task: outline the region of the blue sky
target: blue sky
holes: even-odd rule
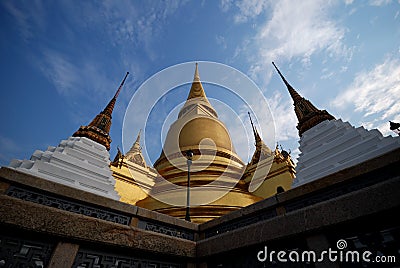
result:
[[[296,120],[289,94],[272,67],[271,61],[275,61],[289,82],[305,97],[309,99],[318,107],[356,126],[363,126],[369,129],[377,128],[385,135],[389,135],[388,120],[400,121],[400,1],[373,0],[369,1],[255,1],[251,0],[235,1],[12,1],[0,1],[0,24],[1,89],[0,164],[7,165],[12,158],[26,159],[37,149],[44,150],[49,146],[54,146],[77,130],[79,126],[88,124],[94,116],[103,109],[115,92],[126,71],[131,73],[115,107],[111,132],[112,141],[111,158],[115,155],[117,145],[122,147],[122,126],[126,109],[132,96],[142,83],[161,70],[180,63],[210,61],[229,65],[249,76],[261,90],[268,102],[275,124],[275,131],[263,131],[263,135],[271,147],[277,141],[296,156],[299,136],[296,127]],[[189,88],[177,88],[173,96],[162,101],[175,101],[158,108],[158,124],[162,123],[176,104],[185,100]],[[235,131],[234,125],[225,119],[237,151],[245,161],[249,145]],[[150,161],[155,161],[161,150],[160,134],[149,130],[146,134],[146,144],[151,144]],[[207,94],[234,107],[235,99],[228,94],[217,93],[217,87],[204,85]],[[258,115],[264,113],[265,106],[255,104],[251,109]],[[238,109],[242,120],[246,125],[245,111]],[[132,142],[136,137],[139,128],[132,133]],[[222,119],[226,118],[224,112],[217,109]],[[275,140],[269,137],[275,132]],[[200,63],[200,78],[203,71]],[[143,109],[138,104],[137,111]]]

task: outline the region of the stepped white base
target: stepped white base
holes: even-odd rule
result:
[[[45,152],[38,150],[33,153],[30,160],[12,160],[9,166],[19,171],[72,187],[116,200],[121,199],[114,188],[115,180],[109,167],[110,161],[110,157],[109,153],[104,146],[84,137],[69,137],[68,140],[62,140],[57,147],[50,146]]]
[[[391,137],[393,136],[384,137],[377,129],[367,130],[363,127],[356,128],[349,123],[339,120],[327,120],[322,122],[310,129],[304,132],[300,140],[300,152],[296,169],[296,179],[294,180],[293,187],[299,186],[352,166],[394,150],[400,147],[400,137]]]

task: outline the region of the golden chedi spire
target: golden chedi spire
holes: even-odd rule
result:
[[[290,85],[281,73],[273,61],[272,63],[286,86],[293,100],[293,103],[296,115],[298,119],[298,123],[297,128],[299,130],[299,134],[301,137],[303,133],[309,129],[326,120],[331,120],[336,119],[325,110],[319,110],[308,100],[299,95],[297,91]]]
[[[250,112],[248,112],[255,140],[255,145],[256,149],[248,166],[249,167],[256,164],[261,161],[267,158],[272,156],[272,152],[271,150],[264,142],[261,138],[257,130],[252,121],[251,117]]]
[[[127,155],[131,153],[141,152],[141,148],[142,149],[140,145],[141,133],[142,130],[140,129],[138,134],[136,140],[128,152]]]
[[[116,101],[116,100],[129,73],[128,71],[124,78],[114,96],[110,101],[103,111],[98,114],[92,121],[89,125],[85,126],[81,126],[73,135],[75,137],[86,137],[105,146],[107,150],[110,150],[110,144],[112,140],[109,135],[111,124],[112,114]]]
[[[192,221],[199,223],[207,221],[261,200],[248,192],[244,181],[240,180],[245,166],[243,162],[235,152],[228,130],[219,119],[215,110],[207,99],[203,86],[200,80],[198,64],[196,64],[195,73],[187,99],[180,111],[177,119],[169,128],[161,154],[154,166],[160,176],[151,191],[149,197],[139,201],[136,205],[152,210],[180,218],[185,218],[186,197],[188,174],[186,153],[189,149],[194,153],[190,172],[190,213]],[[216,197],[210,201],[209,196]]]
[[[144,167],[147,167],[147,165],[142,153],[142,148],[140,144],[141,135],[141,131],[143,130],[140,130],[136,139],[129,151],[126,153],[125,158],[130,161]]]
[[[125,158],[125,154],[124,156],[117,145],[117,153],[114,159],[110,164],[112,166],[114,166],[120,168],[122,167],[124,158]]]
[[[251,117],[248,112],[255,140],[255,151],[243,174],[242,179],[247,183],[249,191],[254,195],[259,197],[266,198],[270,197],[276,194],[279,189],[287,190],[291,188],[295,174],[295,166],[291,159],[290,154],[283,150],[280,152],[277,148],[273,151],[265,144],[253,123]]]
[[[198,68],[198,63],[196,63],[194,78],[192,84],[187,100],[193,99],[196,98],[204,98],[208,101],[205,94],[204,89],[200,80],[200,78]]]
[[[194,78],[191,87],[186,101],[179,113],[178,118],[180,118],[184,115],[189,111],[192,111],[194,107],[196,107],[211,116],[218,118],[218,116],[215,110],[209,102],[207,98],[202,84],[200,79],[198,67],[198,63],[196,63]]]

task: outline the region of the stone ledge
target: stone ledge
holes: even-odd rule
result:
[[[350,167],[344,169],[332,174],[326,176],[308,183],[301,185],[290,190],[282,194],[278,195],[279,202],[282,202],[299,197],[312,192],[325,188],[325,187],[341,183],[374,171],[382,168],[386,168],[391,165],[400,162],[400,149],[396,149],[392,151],[385,154]]]
[[[240,210],[221,216],[221,217],[202,224],[199,227],[200,232],[204,232],[208,229],[210,229],[224,223],[231,221],[239,220],[244,217],[249,216],[256,211],[274,209],[277,207],[282,206],[289,201],[300,198],[317,191],[351,180],[356,177],[396,164],[400,161],[400,149],[397,149],[375,158],[345,169],[317,180],[308,183],[261,201],[249,206],[245,207]]]
[[[39,189],[39,191],[45,191],[65,198],[69,198],[75,201],[79,201],[87,203],[91,205],[95,205],[125,213],[134,217],[143,218],[150,221],[159,221],[163,224],[175,226],[193,231],[198,231],[198,225],[194,223],[189,222],[173,217],[121,202],[100,196],[64,185],[50,181],[5,167],[0,167],[0,180],[6,181],[12,185],[16,185],[17,184],[26,187]]]
[[[150,252],[183,257],[194,258],[196,242],[194,242],[165,235],[146,231],[133,227],[113,223],[89,217],[52,208],[6,196],[0,194],[0,223],[28,230],[34,232],[48,234],[70,240],[88,241],[93,243],[100,243]]]
[[[400,191],[400,176],[392,179],[357,191],[329,200],[267,220],[257,223],[229,232],[206,239],[197,242],[197,257],[201,258],[236,249],[255,245],[269,241],[307,232],[312,232],[325,227],[356,220],[361,217],[367,216],[371,216],[381,211],[397,209],[400,207],[400,200],[397,195]]]
[[[218,218],[211,220],[211,221],[200,224],[199,229],[200,232],[204,232],[208,229],[210,229],[224,223],[231,221],[239,220],[256,212],[263,210],[273,209],[278,203],[276,197],[277,196],[274,196],[269,198],[240,209],[224,215]]]

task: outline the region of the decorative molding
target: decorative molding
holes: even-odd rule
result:
[[[130,225],[131,217],[113,211],[95,207],[78,202],[72,201],[62,198],[54,196],[50,194],[40,192],[26,189],[14,186],[10,186],[6,193],[6,195],[23,200],[63,210],[91,217],[108,221],[124,225]]]
[[[171,226],[163,225],[157,223],[141,220],[139,220],[138,224],[138,228],[146,230],[171,236],[188,240],[194,241],[194,233],[189,232],[184,230],[180,228],[176,228]]]
[[[55,244],[53,244],[41,241],[40,242],[23,239],[14,236],[12,237],[7,237],[0,233],[0,267],[23,267],[40,268],[47,267],[50,261],[51,255],[55,247]]]
[[[379,169],[370,172],[366,175],[362,175],[360,176],[354,175],[353,179],[340,183],[324,187],[320,190],[311,192],[311,193],[299,196],[299,197],[282,202],[277,206],[283,206],[286,213],[294,211],[329,200],[366,188],[391,178],[393,176],[392,171]],[[277,207],[273,206],[265,209],[266,210],[260,210],[253,214],[246,216],[242,216],[236,219],[225,222],[205,230],[205,238],[211,237],[255,223],[278,216],[276,209]]]
[[[267,210],[262,210],[252,215],[227,222],[219,225],[210,229],[206,230],[205,234],[205,238],[213,237],[214,236],[231,231],[247,226],[251,224],[255,223],[275,217],[277,214],[275,208],[271,208]]]
[[[80,249],[75,259],[74,263],[72,267],[75,268],[112,268],[118,267],[119,268],[137,267],[148,268],[184,268],[185,266],[181,263],[164,262],[157,260],[152,260],[135,256],[132,256],[133,254],[128,255],[112,254],[108,252],[95,251],[86,249]]]

